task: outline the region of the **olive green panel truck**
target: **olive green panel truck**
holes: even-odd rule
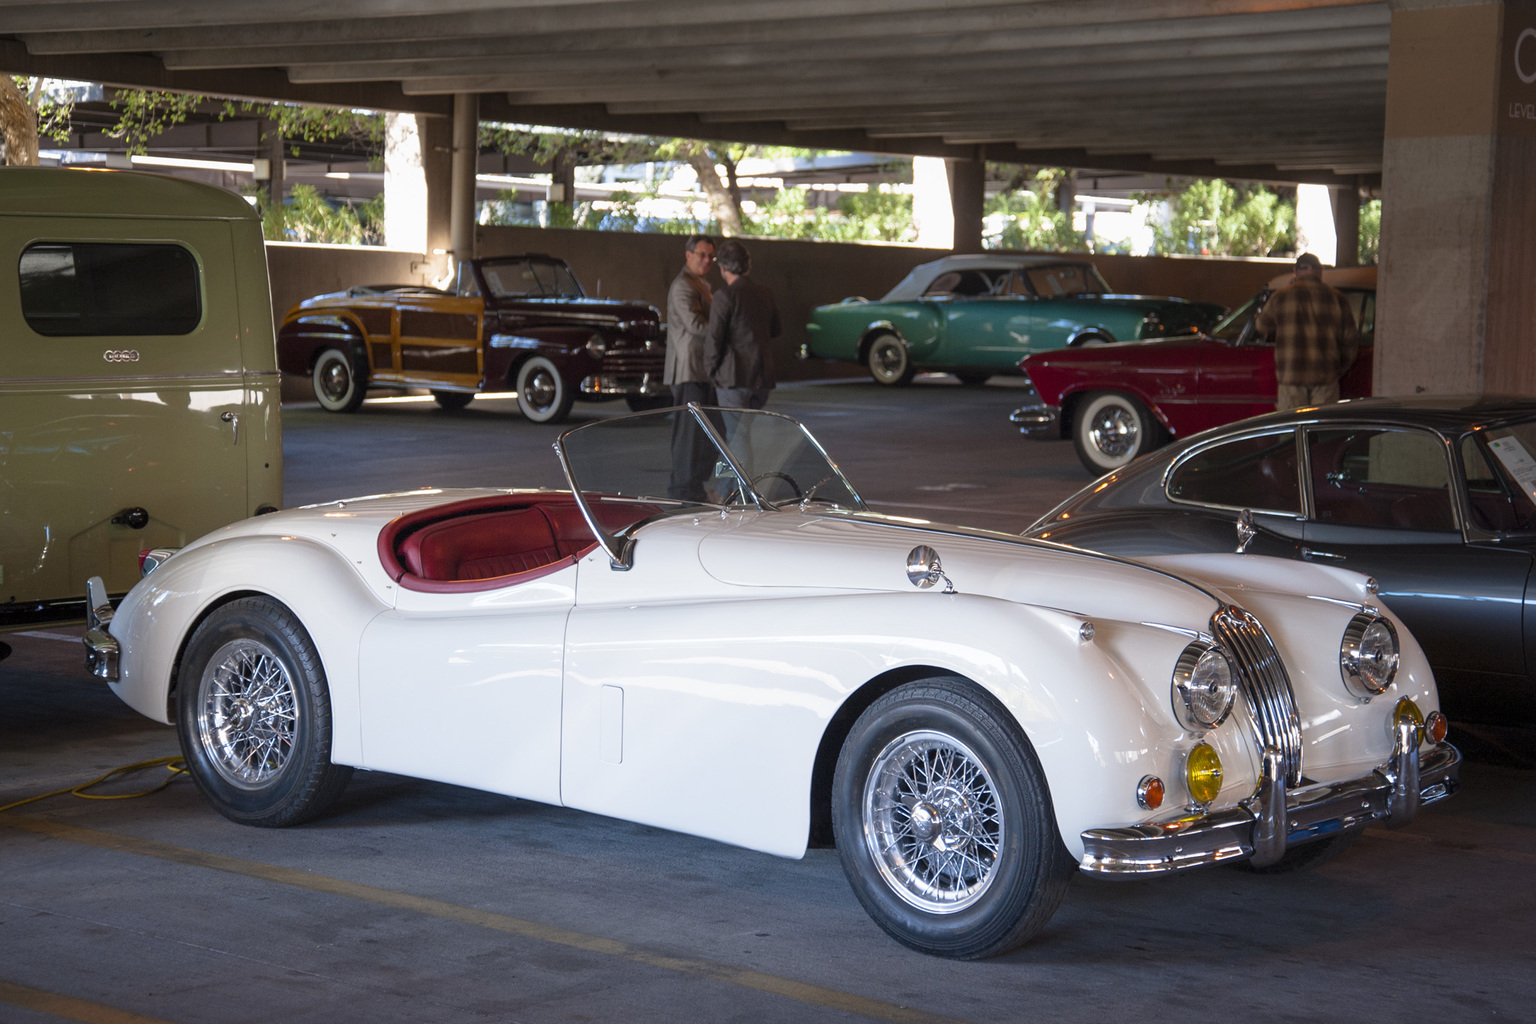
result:
[[[140,552],[181,546],[211,530],[282,505],[282,452],[279,387],[265,250],[258,216],[247,202],[225,190],[194,182],[135,172],[0,168],[0,630],[85,618],[85,579],[101,574],[111,594],[125,593],[140,576]]]

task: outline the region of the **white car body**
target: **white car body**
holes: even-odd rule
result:
[[[1254,707],[1243,695],[1220,727],[1195,732],[1180,723],[1170,702],[1170,674],[1193,637],[1210,635],[1216,612],[1234,604],[1258,616],[1284,660],[1301,729],[1302,789],[1349,783],[1395,763],[1394,701],[1409,697],[1426,715],[1439,707],[1434,680],[1420,649],[1399,623],[1400,663],[1388,693],[1364,703],[1341,683],[1339,641],[1352,618],[1374,602],[1367,579],[1339,569],[1236,554],[1157,559],[1145,565],[1045,543],[804,503],[686,509],[645,522],[632,534],[628,569],[603,546],[536,580],[462,593],[422,592],[399,584],[381,563],[380,533],[401,517],[470,500],[538,500],[549,492],[420,490],[310,506],[248,520],[212,533],[167,560],[128,594],[107,627],[122,651],[112,688],[129,706],[158,721],[174,722],[178,662],[201,619],[236,596],[262,594],[289,608],[312,638],[330,688],[333,763],[410,775],[610,815],[793,858],[804,854],[817,811],[817,772],[829,772],[848,724],[839,720],[866,690],[933,676],[957,677],[986,692],[1014,718],[1043,767],[1062,844],[1087,871],[1114,875],[1184,867],[1177,857],[1111,864],[1085,846],[1085,833],[1244,811],[1267,771]],[[1200,741],[1216,749],[1225,773],[1218,798],[1200,807],[1182,787],[1185,760]],[[935,549],[955,593],[913,587],[908,557],[919,544]],[[1138,805],[1138,785],[1149,775],[1166,781],[1167,801],[1159,808]],[[1455,791],[1454,771],[1427,799]]]

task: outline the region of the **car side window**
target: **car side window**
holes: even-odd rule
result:
[[[982,270],[970,269],[943,273],[934,280],[922,294],[926,295],[955,295],[969,297],[990,294],[995,284],[994,279]]]
[[[1511,492],[1486,457],[1474,434],[1469,434],[1462,439],[1460,447],[1464,481],[1471,520],[1478,528],[1493,532],[1499,532],[1526,528],[1536,510],[1529,498],[1521,491]]]
[[[1443,444],[1437,435],[1423,430],[1370,428],[1318,429],[1307,430],[1314,519],[1321,523],[1419,531],[1450,531],[1456,528],[1450,493],[1450,482]]]
[[[189,250],[178,244],[126,243],[41,242],[28,245],[20,255],[18,270],[22,313],[29,326],[39,334],[50,337],[184,335],[196,329],[202,320],[201,285],[197,260]]]
[[[1169,478],[1167,493],[1173,501],[1294,514],[1302,512],[1294,431],[1288,431],[1238,438],[1200,451],[1177,466]]]

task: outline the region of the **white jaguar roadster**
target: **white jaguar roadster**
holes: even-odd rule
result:
[[[236,523],[176,552],[150,552],[145,575],[114,612],[94,578],[87,662],[135,710],[177,726],[190,772],[213,806],[236,822],[275,827],[315,817],[336,799],[354,768],[377,769],[607,814],[789,857],[833,838],[856,897],[889,935],[922,952],[969,959],[1008,951],[1043,929],[1063,897],[1073,868],[1100,878],[1141,877],[1230,861],[1265,871],[1304,867],[1336,854],[1374,822],[1397,827],[1459,787],[1459,764],[1424,655],[1363,577],[1343,570],[1233,553],[1130,562],[1052,544],[874,514],[802,425],[779,414],[688,407],[597,421],[565,433],[556,444],[571,491],[409,491],[294,509]]]

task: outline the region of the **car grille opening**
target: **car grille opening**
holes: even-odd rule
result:
[[[1258,619],[1241,608],[1231,606],[1220,609],[1212,618],[1212,633],[1231,655],[1238,670],[1239,687],[1248,702],[1262,745],[1280,755],[1287,786],[1299,785],[1302,778],[1302,736],[1294,694],[1283,663],[1273,642]]]

